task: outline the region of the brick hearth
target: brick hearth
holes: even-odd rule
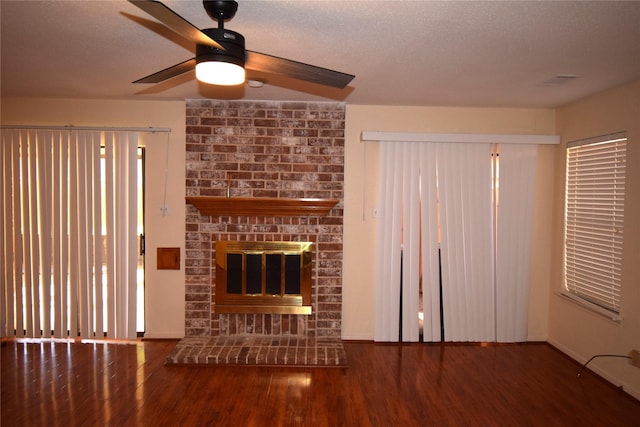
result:
[[[189,337],[182,339],[165,363],[169,365],[180,364],[189,364],[212,365],[220,364],[229,365],[247,365],[270,366],[275,365],[298,366],[335,367],[347,367],[346,354],[340,339],[334,338],[305,338],[290,336],[277,337],[273,336],[236,335],[234,336],[221,336],[212,338],[202,337]]]
[[[186,196],[226,197],[228,190],[231,197],[319,198],[340,200],[326,216],[204,216],[189,203],[186,208],[186,247],[185,262],[186,284],[186,308],[185,341],[199,338],[210,344],[224,338],[246,340],[248,335],[255,340],[265,336],[278,338],[295,340],[297,350],[302,339],[311,340],[305,348],[317,348],[321,338],[333,338],[327,342],[338,342],[341,335],[341,315],[344,161],[344,103],[187,100],[186,178]],[[312,315],[248,314],[215,314],[215,244],[217,240],[314,242],[313,266]]]

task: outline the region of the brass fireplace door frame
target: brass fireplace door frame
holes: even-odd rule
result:
[[[311,295],[313,242],[258,242],[236,241],[216,241],[216,284],[214,313],[243,313],[300,314],[308,315],[312,313]],[[299,255],[301,263],[300,268],[300,293],[285,293],[285,269],[284,264],[286,255]],[[247,293],[247,284],[246,263],[247,255],[262,255],[261,293]],[[280,255],[282,264],[280,293],[268,293],[266,285],[266,255]],[[228,254],[242,254],[242,287],[240,293],[234,293],[228,292]]]

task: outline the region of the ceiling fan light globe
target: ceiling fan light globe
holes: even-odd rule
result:
[[[207,61],[197,63],[196,68],[196,78],[203,83],[227,86],[238,85],[244,83],[245,79],[245,71],[243,67],[232,63],[219,61]]]

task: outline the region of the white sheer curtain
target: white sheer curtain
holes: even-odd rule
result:
[[[133,132],[46,130],[2,130],[2,185],[3,189],[2,260],[4,266],[2,278],[2,336],[37,337],[93,337],[136,338],[137,199],[137,134]]]
[[[536,145],[500,145],[499,188],[495,144],[390,142],[380,142],[380,167],[377,252],[375,341],[417,341],[419,337],[418,315],[421,287],[423,311],[423,341],[440,341],[443,324],[446,341],[526,341],[529,268]],[[442,257],[441,267],[438,260],[439,249]],[[440,289],[440,273],[442,277],[442,295]],[[402,321],[402,337],[398,336]],[[497,211],[498,193],[500,206]]]

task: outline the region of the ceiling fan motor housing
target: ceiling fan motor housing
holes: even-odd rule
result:
[[[224,20],[228,20],[234,17],[238,7],[238,3],[236,1],[222,0],[204,0],[203,5],[208,15],[213,19],[219,22],[221,18],[224,22]]]
[[[223,46],[226,50],[223,50],[210,46],[199,44],[196,45],[196,63],[214,61],[219,61],[232,63],[244,68],[245,64],[245,38],[240,34],[231,30],[216,28],[204,29],[201,31]]]

